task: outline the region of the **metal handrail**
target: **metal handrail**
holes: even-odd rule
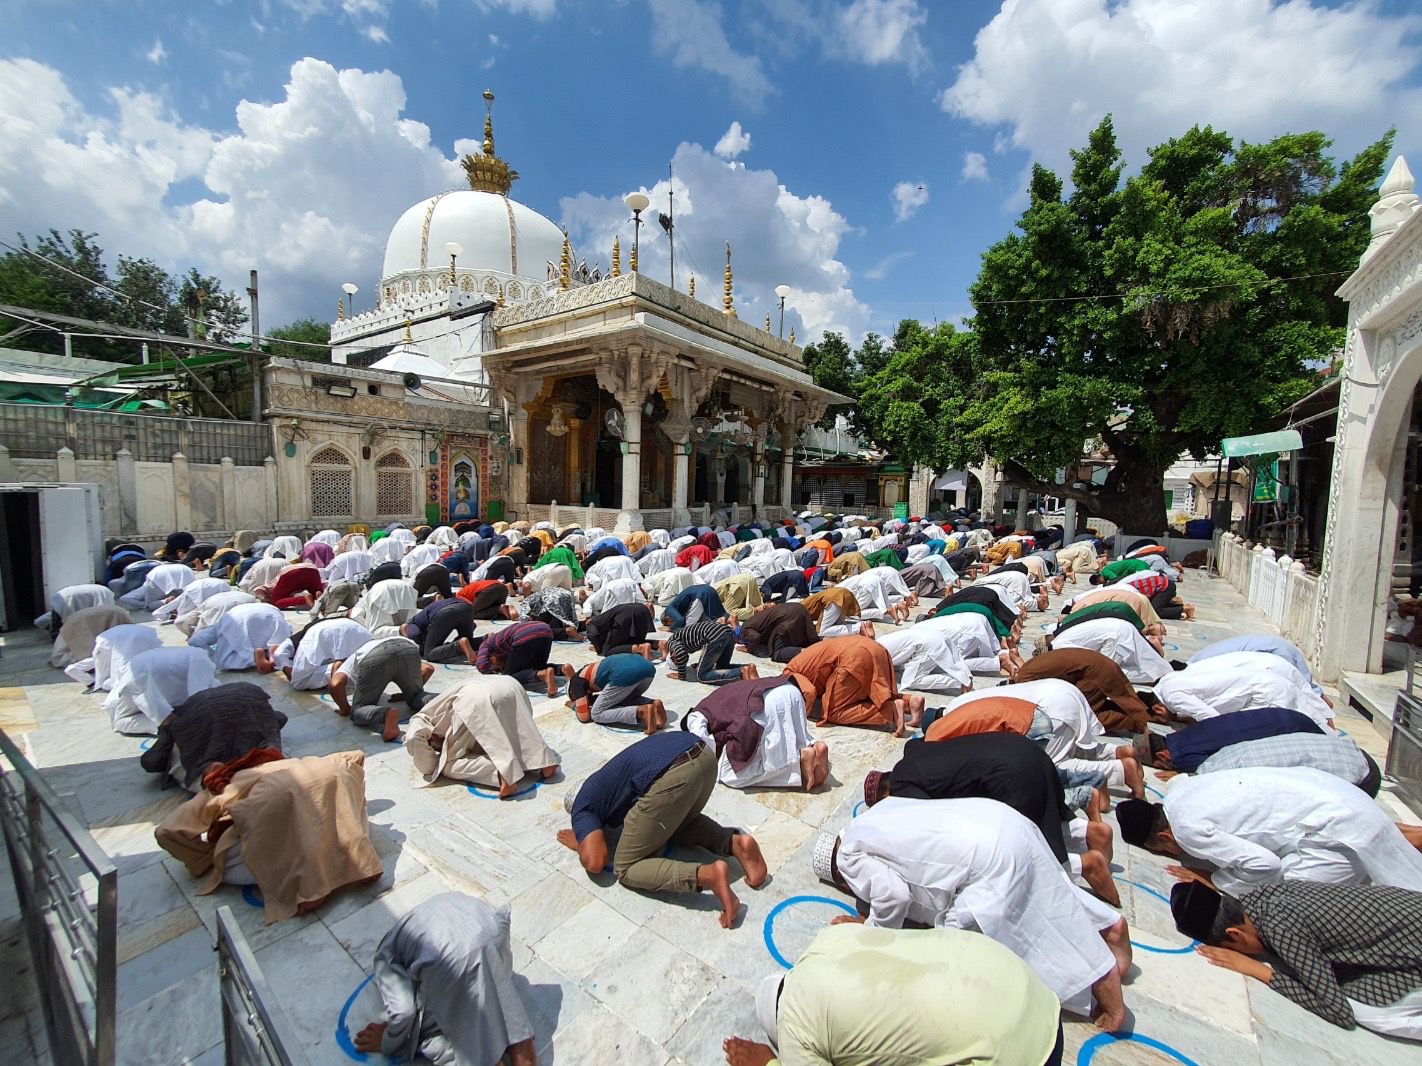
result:
[[[93,1066],[111,1066],[115,1059],[117,870],[113,862],[4,731],[0,729],[0,818],[38,981],[52,1055],[55,1061]],[[89,889],[66,866],[72,852],[96,883],[91,903]],[[56,826],[62,841],[53,837],[49,824]]]
[[[217,944],[226,1066],[306,1066],[309,1062],[284,1013],[278,1005],[267,981],[229,907],[223,906],[217,910]]]

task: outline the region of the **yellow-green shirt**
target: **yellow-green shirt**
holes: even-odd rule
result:
[[[784,1066],[938,1066],[1041,1066],[1054,1049],[1060,1020],[1059,1002],[1044,982],[1011,951],[980,933],[949,929],[895,930],[846,923],[822,931],[784,979],[778,1006],[778,1064]]]

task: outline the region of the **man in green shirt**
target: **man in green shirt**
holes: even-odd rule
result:
[[[869,1066],[890,1062],[904,1066],[948,1066],[966,1062],[981,1066],[1055,1066],[1061,1062],[1062,1042],[1058,1000],[1042,980],[1010,950],[983,935],[958,929],[894,930],[839,923],[821,932],[790,972],[765,978],[756,995],[756,1015],[776,1048],[736,1036],[722,1043],[729,1066]]]

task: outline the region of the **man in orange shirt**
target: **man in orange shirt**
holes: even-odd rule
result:
[[[922,696],[898,693],[892,659],[887,649],[872,638],[855,635],[823,640],[798,654],[786,665],[785,672],[794,676],[805,697],[806,706],[813,718],[813,707],[820,705],[820,725],[889,726],[895,736],[903,736],[908,728],[916,728],[922,716],[924,701]]]

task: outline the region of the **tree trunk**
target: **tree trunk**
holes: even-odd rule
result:
[[[1163,477],[1170,464],[1160,465],[1142,457],[1118,457],[1099,494],[1094,495],[1089,508],[1094,515],[1114,522],[1122,533],[1146,536],[1159,536],[1168,528],[1164,499]]]

